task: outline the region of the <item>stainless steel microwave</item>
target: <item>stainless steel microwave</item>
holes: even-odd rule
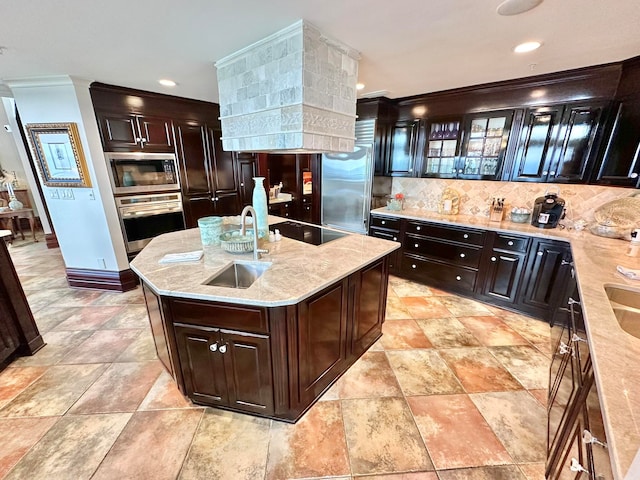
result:
[[[170,153],[153,153],[133,152],[129,153],[115,152],[105,152],[112,188],[115,195],[126,195],[158,192],[179,191],[180,187],[177,161],[175,155]]]

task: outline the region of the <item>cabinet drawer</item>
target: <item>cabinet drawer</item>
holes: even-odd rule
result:
[[[454,243],[448,243],[434,239],[421,237],[410,235],[406,235],[404,239],[403,247],[406,252],[428,257],[451,264],[474,268],[478,268],[481,255],[481,249],[477,247],[467,246]]]
[[[496,236],[494,243],[494,248],[503,250],[519,252],[526,252],[530,243],[530,239],[526,237],[513,236],[501,234]]]
[[[390,229],[400,230],[401,220],[398,218],[387,217],[383,217],[372,215],[371,218],[371,227],[380,227]]]
[[[388,230],[374,228],[370,228],[370,232],[369,235],[375,237],[393,241],[399,241],[398,234],[397,232]]]
[[[477,271],[451,265],[444,264],[426,259],[403,254],[401,269],[403,274],[409,277],[418,279],[431,286],[453,289],[470,293],[474,291],[477,278]]]
[[[268,325],[266,313],[263,309],[228,305],[213,305],[196,301],[182,300],[171,300],[171,309],[172,321],[194,325],[227,328],[238,330],[249,330],[257,332],[268,332]]]
[[[408,222],[406,233],[433,237],[445,240],[449,240],[467,244],[481,246],[484,244],[485,232],[477,230],[454,228],[431,223],[415,222]]]

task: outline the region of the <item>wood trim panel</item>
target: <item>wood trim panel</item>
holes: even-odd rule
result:
[[[45,234],[45,239],[47,248],[50,249],[59,248],[59,244],[55,233],[51,233],[49,234]]]
[[[70,287],[123,292],[134,289],[138,284],[138,276],[130,269],[119,271],[111,271],[87,269],[66,268],[67,281]]]

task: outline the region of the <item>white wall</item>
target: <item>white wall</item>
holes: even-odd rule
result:
[[[40,181],[59,245],[67,268],[120,271],[128,268],[128,260],[111,189],[97,125],[89,93],[89,82],[65,76],[36,79],[18,79],[6,81],[13,93],[23,125],[34,123],[76,123],[79,131],[79,138],[86,160],[92,188],[77,188],[63,189],[44,186]],[[64,198],[62,190],[71,190],[73,199]]]

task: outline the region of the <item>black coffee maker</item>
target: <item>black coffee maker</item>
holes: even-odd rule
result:
[[[564,199],[558,197],[559,191],[554,193],[547,191],[543,197],[539,197],[535,200],[532,215],[531,225],[540,228],[548,229],[557,227],[559,221],[564,218],[565,208],[565,203]]]

